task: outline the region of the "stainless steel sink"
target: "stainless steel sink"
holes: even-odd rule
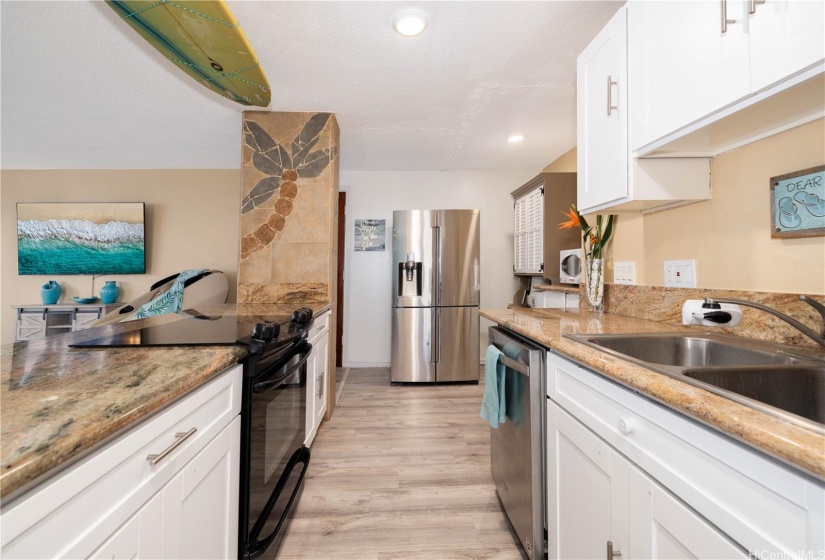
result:
[[[742,396],[777,408],[825,425],[825,367],[794,366],[790,367],[780,366],[770,366],[766,367],[748,366],[749,367],[688,369],[682,373],[686,377]]]
[[[825,352],[749,339],[732,335],[681,333],[644,333],[615,335],[564,335],[608,354],[622,358],[807,428],[825,434]]]
[[[633,358],[639,361],[669,366],[688,367],[778,364],[782,365],[798,363],[798,358],[785,354],[778,354],[774,348],[765,348],[758,344],[754,345],[744,344],[715,335],[646,334],[648,335],[596,335],[576,338],[577,340]]]

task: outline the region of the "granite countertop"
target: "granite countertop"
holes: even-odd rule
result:
[[[563,337],[564,334],[589,333],[697,332],[696,328],[685,327],[613,314],[593,314],[584,310],[528,309],[519,308],[504,310],[480,310],[482,316],[528,338],[659,402],[806,473],[825,481],[825,435],[809,430],[646,368]]]
[[[101,444],[122,433],[183,396],[246,356],[245,346],[221,346],[70,349],[67,344],[117,333],[133,331],[146,326],[187,319],[176,314],[157,317],[54,336],[35,341],[3,345],[0,349],[0,499],[7,502],[84,456]],[[228,304],[198,308],[201,313],[237,316],[243,333],[257,320],[274,316],[287,320],[291,311],[300,306],[311,307],[316,315],[329,309],[329,303],[296,303],[289,304]]]

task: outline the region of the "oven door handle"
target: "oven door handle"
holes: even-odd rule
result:
[[[269,546],[280,531],[285,520],[293,506],[296,495],[302,484],[310,461],[310,451],[307,447],[303,446],[292,455],[273,492],[269,498],[249,535],[247,550],[249,558],[255,558],[264,552]],[[269,535],[262,539],[258,538],[266,522],[271,514],[277,500],[284,489],[292,472],[298,463],[303,463],[298,480],[290,496],[283,513],[275,528]]]
[[[292,352],[286,356],[277,364],[271,367],[274,369],[279,369],[297,355],[304,354],[299,362],[285,373],[273,379],[268,379],[254,383],[252,388],[255,393],[265,392],[278,386],[287,378],[305,364],[309,357],[313,347],[310,343],[304,342]]]

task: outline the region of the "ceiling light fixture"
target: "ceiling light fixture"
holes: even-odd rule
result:
[[[409,37],[417,35],[424,31],[428,25],[428,16],[426,12],[416,9],[405,9],[396,13],[393,19],[393,28],[401,35]]]
[[[525,138],[523,134],[519,133],[513,133],[515,134],[511,134],[508,138],[509,143],[515,143],[522,142]]]

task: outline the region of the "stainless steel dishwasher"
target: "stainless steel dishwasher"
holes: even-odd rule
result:
[[[492,474],[500,501],[528,557],[534,560],[545,559],[546,541],[544,471],[544,433],[546,403],[545,374],[545,350],[511,332],[499,327],[489,327],[489,343],[503,352],[501,361],[506,367],[505,395],[506,409],[506,420],[496,429],[491,429],[491,462]]]

